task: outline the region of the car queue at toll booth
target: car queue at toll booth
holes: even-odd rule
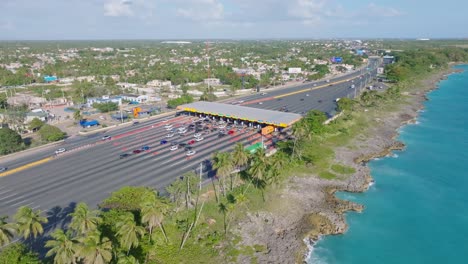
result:
[[[267,135],[276,132],[287,132],[289,129],[289,127],[279,127],[267,124],[263,124],[258,122],[251,122],[232,118],[215,116],[205,114],[197,113],[186,111],[176,111],[176,116],[184,115],[193,116],[201,118],[206,118],[215,121],[220,121],[230,123],[236,126],[240,126],[245,127],[256,129],[263,135]]]

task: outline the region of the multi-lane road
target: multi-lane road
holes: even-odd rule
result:
[[[37,150],[0,160],[0,164],[11,170],[39,160],[47,159],[43,163],[7,176],[0,177],[0,215],[11,215],[21,206],[25,205],[45,211],[55,207],[68,208],[75,203],[83,201],[94,207],[112,192],[124,186],[149,186],[161,190],[186,172],[197,168],[200,163],[210,158],[215,151],[231,149],[238,141],[246,145],[261,141],[261,136],[256,131],[245,129],[219,139],[217,131],[210,131],[203,135],[205,139],[192,145],[197,154],[187,157],[183,146],[172,152],[170,142],[187,143],[194,138],[193,131],[183,136],[176,135],[172,138],[166,138],[168,132],[164,126],[171,124],[175,127],[187,126],[192,123],[193,117],[183,116],[152,119],[134,126],[130,126],[113,130],[105,134],[112,136],[111,140],[101,140],[103,133],[92,136],[70,139],[56,147]],[[297,86],[279,90],[267,90],[265,95],[261,93],[233,100],[243,105],[258,108],[277,110],[286,105],[290,112],[302,113],[312,109],[318,109],[331,115],[336,107],[335,98],[353,96],[355,91],[350,87],[354,84],[356,88],[361,88],[366,77],[374,76],[377,63],[370,61],[370,70],[361,71],[325,82],[307,83]],[[61,147],[67,148],[67,152],[51,158],[55,149]],[[150,149],[134,155],[133,150],[139,149],[147,145]],[[128,158],[119,159],[121,153],[133,153]],[[161,140],[169,140],[168,144],[161,144]],[[272,139],[267,138],[265,143],[270,144]]]

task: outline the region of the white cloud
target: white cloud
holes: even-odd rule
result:
[[[131,8],[132,4],[132,0],[107,0],[104,4],[104,15],[107,16],[111,16],[115,17],[122,16],[133,16],[134,13]]]
[[[188,1],[184,1],[184,7],[178,7],[176,10],[178,16],[188,19],[196,21],[218,21],[224,18],[224,5],[217,0],[190,0]]]
[[[403,13],[394,8],[390,7],[379,6],[373,3],[371,3],[367,6],[366,11],[369,14],[373,14],[377,16],[388,17],[395,17],[403,15],[401,14]]]

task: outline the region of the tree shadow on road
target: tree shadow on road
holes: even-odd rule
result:
[[[44,259],[46,254],[49,249],[45,247],[46,242],[51,239],[50,235],[56,228],[66,229],[71,220],[70,214],[75,210],[76,204],[75,202],[71,202],[69,205],[63,208],[59,206],[56,206],[46,212],[48,223],[43,227],[44,233],[35,239],[33,238],[28,239],[23,242],[31,247],[34,251],[38,253],[40,258]]]

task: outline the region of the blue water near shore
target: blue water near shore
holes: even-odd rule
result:
[[[417,124],[402,127],[399,139],[407,145],[405,151],[395,152],[393,156],[379,159],[369,163],[372,174],[376,182],[367,192],[359,194],[339,193],[340,198],[354,201],[365,205],[365,211],[361,213],[347,213],[346,218],[350,229],[343,235],[325,237],[315,245],[308,263],[348,264],[383,263],[426,263],[468,263],[468,65],[458,67],[465,72],[451,75],[448,79],[440,82],[440,88],[428,94],[429,100],[425,103],[426,109],[420,113]]]

